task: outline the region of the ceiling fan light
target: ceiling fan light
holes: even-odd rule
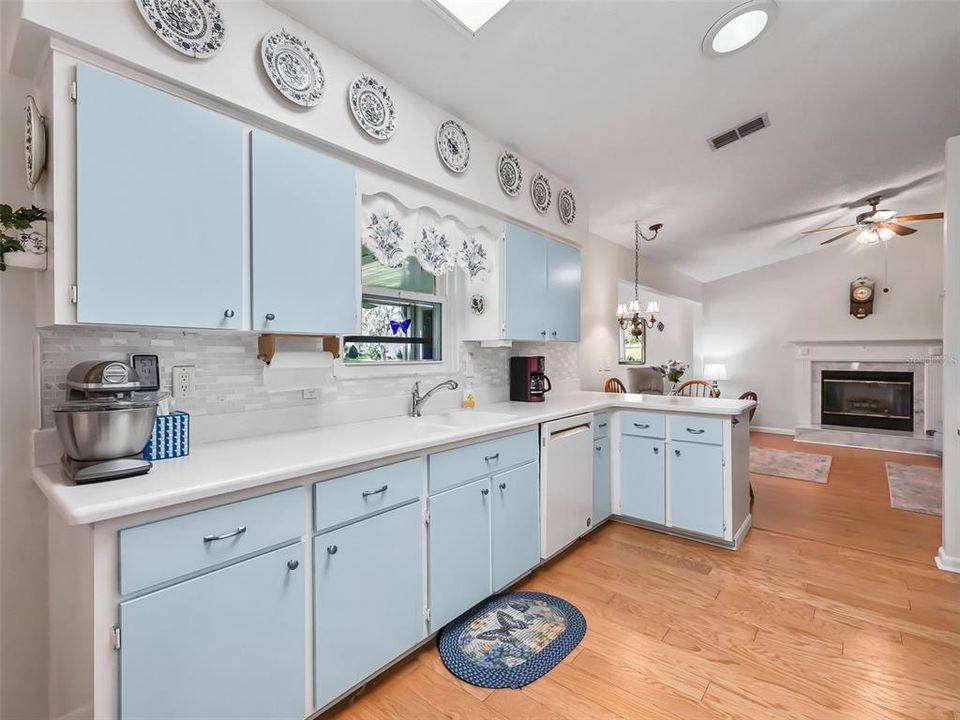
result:
[[[860,232],[857,237],[858,243],[865,245],[874,245],[879,243],[881,238],[878,232],[871,227]]]
[[[889,228],[882,225],[877,231],[880,239],[884,241],[887,241],[894,237],[895,233]]]
[[[875,221],[885,222],[890,220],[896,216],[896,211],[880,209],[875,212],[872,219]]]

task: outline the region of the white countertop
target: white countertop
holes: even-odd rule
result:
[[[88,524],[359,464],[529,426],[575,414],[613,408],[733,416],[752,408],[754,401],[605,393],[582,391],[550,396],[544,403],[507,402],[485,405],[474,410],[452,411],[476,420],[462,425],[444,425],[437,418],[453,413],[426,413],[422,418],[398,417],[196,445],[186,458],[157,461],[148,475],[79,486],[66,479],[59,464],[33,468],[34,481],[70,525]]]

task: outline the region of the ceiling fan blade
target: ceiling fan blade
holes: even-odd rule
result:
[[[922,220],[943,219],[945,213],[941,212],[936,212],[932,213],[926,213],[907,215],[900,215],[892,219],[893,221],[900,222],[917,221]]]
[[[912,228],[893,222],[886,222],[881,225],[889,229],[898,235],[903,236],[912,234],[916,232],[916,229]]]
[[[847,236],[857,231],[860,227],[856,226],[849,230],[845,232],[840,234],[820,243],[822,245],[829,244],[837,240]]]
[[[841,226],[834,226],[821,228],[813,230],[803,231],[800,233],[803,235],[832,230],[837,230],[849,228],[855,228],[859,226],[853,225],[843,225]]]

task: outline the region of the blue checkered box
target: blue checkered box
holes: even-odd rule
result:
[[[154,429],[144,449],[143,454],[144,459],[151,461],[181,457],[189,455],[190,436],[190,416],[187,412],[175,411],[170,414],[157,416]]]

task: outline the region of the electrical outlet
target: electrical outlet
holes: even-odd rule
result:
[[[196,392],[195,381],[196,366],[174,366],[172,369],[172,391],[173,397],[183,399],[195,397]]]
[[[302,389],[302,399],[307,400],[315,400],[319,399],[319,388],[310,388],[308,389]]]

